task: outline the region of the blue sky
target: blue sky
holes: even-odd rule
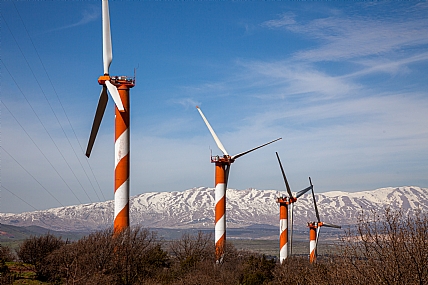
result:
[[[230,154],[236,154],[281,136],[280,141],[238,159],[232,166],[228,187],[238,189],[254,188],[285,190],[275,155],[278,150],[293,192],[305,188],[311,175],[317,192],[340,190],[353,192],[391,186],[428,186],[428,2],[343,2],[149,1],[111,1],[110,7],[113,53],[110,75],[133,75],[136,68],[136,85],[131,91],[131,195],[156,191],[179,191],[200,186],[214,187],[214,165],[209,162],[210,147],[214,154],[221,154],[194,106],[199,105]],[[102,73],[101,1],[1,1],[1,185],[0,212],[18,212],[113,199],[113,101],[110,99],[90,160],[84,154],[100,90],[97,80]]]

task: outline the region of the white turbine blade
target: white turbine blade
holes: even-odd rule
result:
[[[231,157],[232,160],[236,159],[244,155],[260,148],[265,146],[282,139],[283,138],[280,138],[276,139],[272,141],[259,146],[244,152],[238,154]]]
[[[105,81],[105,84],[107,88],[119,111],[123,112],[124,110],[124,108],[118,91],[116,86],[115,86],[109,81]]]
[[[315,249],[315,255],[317,255],[317,246],[319,238],[319,235],[321,227],[318,225],[317,228],[316,236]]]
[[[199,107],[197,105],[196,107],[205,123],[209,130],[216,143],[218,147],[223,153],[224,155],[228,155],[227,151],[226,150],[219,139],[214,131],[206,118]]]
[[[102,23],[103,45],[103,62],[104,74],[109,74],[109,68],[112,61],[112,44],[111,39],[110,22],[109,13],[108,0],[102,0]]]

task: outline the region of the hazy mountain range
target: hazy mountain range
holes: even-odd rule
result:
[[[150,228],[212,228],[214,224],[214,188],[200,187],[178,192],[159,192],[145,193],[131,197],[130,206],[131,223]],[[391,187],[368,191],[350,193],[337,191],[316,194],[317,203],[322,221],[342,225],[355,224],[362,210],[367,212],[372,210],[380,211],[389,206],[395,209],[400,209],[406,213],[418,209],[428,211],[428,188],[408,186],[404,187]],[[57,231],[92,231],[112,226],[113,210],[113,201],[103,202],[56,208],[41,211],[27,212],[18,214],[0,213],[0,223],[19,226],[27,226],[34,225]],[[280,194],[277,190],[261,190],[251,189],[243,190],[227,189],[227,225],[230,229],[255,225],[268,225],[277,226],[279,222],[279,209],[276,199]],[[301,197],[294,205],[294,212],[295,226],[303,228],[308,222],[316,219],[314,214],[312,197],[309,193]]]

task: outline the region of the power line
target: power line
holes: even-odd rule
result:
[[[37,180],[28,170],[24,167],[8,152],[1,146],[0,147],[0,148],[14,160],[21,168],[37,182],[52,198],[54,198],[63,208],[64,206],[52,193]]]
[[[65,180],[44,153],[40,148],[38,145],[32,138],[21,124],[9,109],[6,104],[2,101],[0,101],[6,109],[8,111],[18,124],[28,137],[33,143],[47,161],[58,175],[62,180],[70,191],[73,193],[74,197],[78,200],[81,205],[82,203],[78,197],[71,188]]]
[[[30,65],[21,48],[9,27],[5,18],[3,17],[4,21],[14,40],[21,54],[28,66],[40,89],[52,111],[59,124],[69,143],[71,145],[70,141],[67,136],[58,118],[45,94]],[[92,201],[79,179],[59,148],[48,131],[38,115],[37,114],[29,101],[21,89],[21,94],[23,95],[27,102],[31,107],[31,108],[36,115],[36,116],[51,139],[60,154],[69,168],[75,178],[86,195],[91,202],[93,202]],[[12,78],[17,86],[19,85],[8,70],[9,74]],[[77,158],[77,156],[73,147],[72,148]],[[5,64],[3,61],[3,64],[5,67],[7,69]]]
[[[29,39],[35,51],[43,69],[48,79],[56,97],[62,109],[74,135],[78,144],[79,144],[82,153],[84,153],[84,150],[77,136],[69,118],[61,101],[58,95],[50,77],[45,67],[37,49],[32,39],[18,10],[16,7],[15,3],[13,3],[15,9],[21,21]],[[64,133],[68,140],[78,161],[92,187],[99,201],[100,199],[94,187],[91,180],[88,175],[76,153],[69,139],[65,132]],[[103,193],[94,173],[87,159],[84,159],[87,163],[96,182],[98,186],[98,188],[102,195],[104,200],[105,200]]]
[[[10,190],[5,187],[6,186],[1,185],[1,189],[2,188],[7,191],[14,196],[34,209],[34,210],[38,211],[38,209],[34,207],[34,206],[30,204],[26,201],[14,193],[12,193],[14,192]]]

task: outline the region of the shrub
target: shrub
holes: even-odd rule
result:
[[[47,270],[49,271],[50,281],[61,279],[67,283],[76,284],[142,284],[147,280],[156,276],[160,270],[168,266],[168,257],[167,252],[163,251],[155,233],[139,227],[134,227],[125,230],[119,233],[113,233],[113,229],[109,229],[91,234],[74,243],[68,244],[53,252],[49,257],[46,264]]]
[[[273,274],[272,272],[275,267],[275,261],[272,259],[268,260],[265,255],[259,256],[251,255],[244,263],[243,268],[243,272],[240,279],[240,284],[247,285],[253,285],[262,284],[269,281],[273,279]]]
[[[5,262],[10,262],[15,260],[15,256],[12,251],[9,247],[0,245],[0,260],[3,260]]]
[[[38,280],[46,280],[50,278],[46,270],[47,256],[54,251],[62,247],[66,243],[62,239],[54,236],[48,233],[48,234],[38,237],[33,236],[25,240],[20,246],[17,252],[19,258],[22,262],[27,263],[33,265],[34,271]]]

